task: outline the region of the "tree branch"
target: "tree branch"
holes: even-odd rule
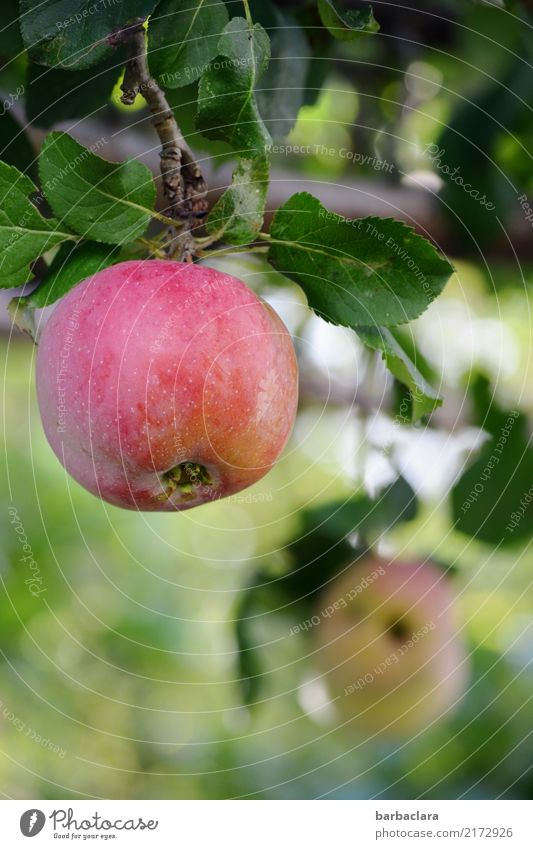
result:
[[[166,214],[178,223],[169,236],[166,252],[173,256],[177,255],[182,260],[190,260],[194,253],[194,241],[191,231],[194,219],[202,218],[207,213],[207,186],[200,168],[182,134],[164,93],[149,73],[146,51],[146,37],[143,18],[137,18],[129,26],[120,28],[109,36],[108,41],[114,46],[125,43],[128,54],[122,88],[122,103],[132,105],[139,93],[144,97],[152,115],[152,123],[161,141],[160,166],[164,194],[168,202]]]

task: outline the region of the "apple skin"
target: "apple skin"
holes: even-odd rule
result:
[[[422,730],[450,710],[460,699],[468,684],[468,668],[466,650],[457,634],[454,611],[455,595],[449,579],[440,568],[429,562],[390,562],[368,555],[337,577],[320,598],[319,623],[315,629],[316,658],[325,675],[329,690],[340,717],[352,727],[371,734],[405,737]]]
[[[261,479],[277,461],[293,428],[297,405],[298,368],[291,338],[278,315],[239,279],[207,267],[170,261],[147,260],[122,262],[81,281],[56,307],[42,333],[37,354],[37,394],[44,429],[51,446],[64,467],[83,487],[113,505],[145,511],[172,511],[186,509],[236,493]]]

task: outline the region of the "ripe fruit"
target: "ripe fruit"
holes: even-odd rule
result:
[[[129,261],[110,267],[83,281],[59,303],[44,330],[38,349],[37,386],[39,405],[46,435],[55,453],[72,476],[89,491],[120,507],[150,511],[182,510],[240,491],[265,475],[278,458],[292,429],[297,405],[297,363],[289,333],[273,310],[236,278],[207,267],[168,261]]]
[[[452,707],[465,690],[468,674],[464,648],[457,635],[454,619],[454,594],[449,580],[439,568],[432,563],[388,562],[369,556],[349,568],[333,582],[320,601],[320,622],[315,631],[318,661],[323,670],[340,716],[367,733],[383,733],[404,736],[421,730]]]

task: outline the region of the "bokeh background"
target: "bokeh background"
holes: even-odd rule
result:
[[[313,4],[255,4],[279,49],[268,73],[293,83],[292,130],[275,114],[266,116],[281,148],[274,154],[270,212],[298,189],[310,189],[332,209],[350,217],[373,214],[402,218],[438,244],[457,270],[442,296],[401,334],[420,368],[444,397],[444,406],[416,427],[398,421],[399,390],[379,359],[368,355],[350,330],[332,327],[309,312],[299,288],[271,272],[257,255],[224,256],[208,262],[239,276],[274,305],[293,334],[301,362],[301,402],[295,431],[280,464],[262,481],[244,494],[179,515],[128,513],[97,501],[67,476],[45,441],[35,400],[34,375],[35,347],[11,326],[2,300],[2,454],[0,469],[0,792],[12,798],[529,798],[533,790],[533,627],[532,554],[533,504],[528,503],[515,532],[505,531],[533,479],[530,440],[533,402],[531,295],[533,288],[533,226],[523,196],[533,204],[532,30],[524,3],[508,9],[463,1],[373,5],[381,34],[353,44],[333,42],[317,23]],[[262,672],[261,688],[250,706],[243,700],[238,620],[245,591],[264,572],[274,577],[288,568],[287,548],[300,534],[310,510],[379,491],[400,473],[417,495],[418,510],[412,520],[378,530],[372,542],[383,557],[431,557],[449,571],[457,593],[458,632],[470,656],[471,672],[466,696],[453,712],[402,740],[369,736],[354,723],[340,724],[307,633],[288,634],[301,619],[298,604],[273,602],[254,612],[252,629]],[[127,112],[117,103],[118,68],[110,68],[107,97],[92,104],[84,82],[69,107],[67,91],[48,94],[50,112],[36,108],[54,81],[30,65],[21,47],[13,55],[13,30],[0,32],[1,92],[6,102],[0,120],[2,159],[30,171],[44,131],[51,126],[69,130],[84,144],[106,136],[105,158],[137,157],[157,169],[157,151],[144,111]],[[492,413],[520,412],[521,434],[502,458],[503,475],[490,482],[477,527],[469,527],[457,506],[472,487],[468,474],[490,442]],[[189,87],[172,92],[177,115],[210,180],[213,197],[229,182],[230,162],[223,145],[208,144],[194,129],[194,91]],[[35,598],[29,591],[13,510],[41,573],[43,593]],[[444,162],[496,206],[490,213],[451,179]],[[297,15],[304,28],[291,36],[290,15]]]

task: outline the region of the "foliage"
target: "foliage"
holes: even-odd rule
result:
[[[306,318],[293,326],[299,354],[306,348],[310,324],[324,318],[320,333],[349,333],[365,373],[354,399],[331,385],[331,416],[346,414],[371,460],[386,460],[396,477],[371,492],[326,451],[340,439],[334,427],[312,440],[328,410],[316,388],[319,357],[309,363],[302,380],[303,440],[312,446],[287,459],[273,505],[239,502],[207,506],[206,530],[187,518],[176,526],[107,514],[53,471],[40,434],[27,424],[31,351],[9,343],[5,427],[11,455],[2,490],[13,496],[47,582],[46,609],[23,586],[17,540],[3,511],[0,568],[5,595],[0,624],[5,684],[0,703],[27,704],[28,716],[78,740],[91,759],[75,790],[85,796],[265,795],[264,787],[314,796],[531,796],[529,693],[527,624],[531,617],[527,547],[531,534],[531,379],[514,373],[512,344],[494,367],[497,331],[487,320],[484,357],[494,365],[489,379],[453,358],[452,348],[471,349],[465,325],[457,321],[458,286],[469,304],[492,297],[492,317],[511,302],[523,352],[530,339],[526,313],[533,280],[530,268],[491,261],[493,249],[517,260],[516,220],[526,249],[532,240],[531,5],[517,0],[494,3],[443,0],[423,9],[337,0],[223,2],[218,0],[130,0],[98,4],[91,0],[4,0],[0,40],[4,103],[0,121],[0,288],[11,290],[18,323],[32,332],[40,312],[100,269],[134,256],[248,263],[249,284]],[[473,679],[460,714],[394,751],[363,741],[352,751],[305,706],[300,687],[314,664],[301,636],[287,640],[290,627],[311,617],[322,586],[377,544],[433,554],[462,574],[466,631],[473,650]],[[187,175],[187,155],[225,188],[207,193],[208,211],[190,215],[185,194],[173,207],[150,168],[161,149],[142,86],[133,98],[139,113],[118,102],[118,85],[130,65],[128,31],[145,20],[147,63],[183,135],[181,173]],[[462,443],[438,506],[425,499],[380,432],[385,417],[402,446],[428,441],[426,477],[437,477],[439,438]],[[440,246],[428,238],[423,215],[391,205],[386,217],[349,212],[372,198],[371,181],[379,181],[384,195],[430,177],[438,197]],[[24,750],[24,797],[64,795],[62,761]],[[48,701],[42,651],[54,665],[54,701]],[[131,568],[131,557],[149,563],[164,586]],[[31,745],[13,728],[6,727],[7,751]],[[273,735],[275,757],[257,758],[256,742]],[[0,767],[6,786],[17,788],[15,758]],[[476,272],[463,278],[460,255],[475,253]],[[299,755],[314,745],[320,776]],[[224,563],[213,592],[213,567],[205,548]],[[245,546],[244,512],[254,526],[254,545]],[[314,196],[333,188],[340,209]],[[440,243],[452,248],[459,273],[443,254]],[[282,205],[271,201],[281,182],[287,190]],[[289,778],[285,752],[291,752],[295,779]],[[143,160],[128,140],[142,138]]]
[[[368,552],[368,539],[389,530],[399,523],[412,521],[417,516],[417,501],[415,493],[406,481],[400,477],[372,499],[364,494],[343,501],[301,511],[299,532],[287,546],[288,569],[278,576],[270,573],[267,566],[254,575],[250,587],[240,599],[236,615],[236,636],[239,648],[240,677],[244,700],[249,704],[259,697],[262,673],[259,650],[254,641],[254,621],[269,611],[290,604],[292,612],[297,611],[303,621],[312,616],[319,594],[330,581]]]
[[[384,219],[343,220],[328,211],[312,195],[297,194],[276,212],[270,234],[261,232],[267,196],[271,136],[289,132],[305,96],[306,77],[310,69],[307,37],[295,18],[271,4],[252,4],[244,17],[230,17],[224,3],[190,5],[174,0],[106,5],[104,13],[92,16],[90,6],[78,0],[60,6],[47,2],[35,7],[22,1],[21,31],[32,61],[27,72],[27,107],[29,119],[45,128],[64,118],[82,116],[103,107],[125,57],[123,44],[135,19],[149,15],[147,45],[149,67],[163,88],[180,88],[197,80],[197,129],[207,138],[226,142],[238,159],[231,186],[211,209],[200,253],[214,240],[238,247],[266,239],[272,265],[302,286],[312,309],[332,322],[355,328],[370,349],[379,350],[396,378],[404,383],[413,400],[413,420],[430,413],[439,402],[435,393],[422,380],[402,348],[385,329],[416,318],[442,290],[452,270],[434,247],[400,222]],[[73,241],[75,250],[63,251],[41,283],[44,292],[26,303],[27,308],[64,295],[89,269],[101,267],[103,252],[90,243],[126,245],[145,235],[150,219],[165,220],[154,208],[155,194],[151,173],[138,162],[111,163],[105,159],[106,139],[100,139],[88,150],[67,133],[52,132],[45,138],[39,159],[40,191],[57,219],[32,213],[31,230],[39,222],[40,237],[26,241],[23,255],[8,242],[8,262],[3,269],[2,286],[12,286],[29,279],[29,265],[62,241]],[[329,31],[342,40],[356,40],[379,30],[370,7],[346,13],[339,3],[321,1],[317,10]],[[297,52],[295,86],[287,86],[280,71],[292,53]],[[25,212],[21,203],[15,208],[6,200],[5,212],[12,217]],[[12,170],[11,177],[28,197],[30,186]],[[79,98],[79,91],[88,89],[89,97]]]
[[[126,162],[115,165],[106,161],[82,146],[67,134],[50,133],[45,140],[39,160],[39,170],[46,198],[57,216],[77,233],[87,239],[117,244],[133,241],[145,231],[152,215],[155,198],[155,188],[151,174],[146,167],[135,161]]]

